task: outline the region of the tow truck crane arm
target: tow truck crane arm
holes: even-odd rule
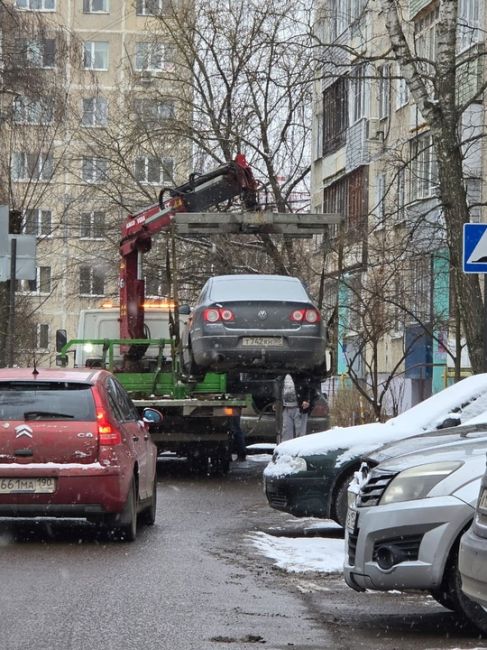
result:
[[[250,210],[257,206],[257,183],[243,154],[237,154],[235,160],[208,173],[199,175],[193,173],[187,182],[181,186],[161,190],[158,203],[128,217],[122,228],[120,247],[121,260],[119,279],[120,303],[120,339],[145,339],[144,324],[144,301],[145,293],[143,273],[143,255],[151,249],[152,236],[169,229],[178,212],[201,212],[222,202],[241,196],[246,208]],[[143,354],[143,348],[134,346],[128,352],[129,357],[136,358]]]

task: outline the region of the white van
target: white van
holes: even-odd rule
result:
[[[119,307],[114,307],[81,310],[78,324],[77,339],[120,339]],[[169,315],[170,311],[168,307],[159,306],[158,308],[145,308],[145,334],[148,339],[170,339],[169,322]],[[103,359],[103,345],[94,345],[88,343],[75,345],[75,366],[82,367],[89,365],[96,365]],[[149,347],[144,356],[146,360],[156,362],[159,351],[159,346],[154,345]],[[180,313],[180,327],[181,329],[188,318],[189,309],[180,308],[185,314]],[[115,360],[121,360],[122,356],[119,345],[113,347]],[[164,349],[163,355],[168,361],[171,357],[171,348],[168,344]]]

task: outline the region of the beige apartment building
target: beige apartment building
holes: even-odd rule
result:
[[[324,244],[328,251],[325,289],[328,317],[332,317],[335,352],[335,380],[352,377],[384,404],[383,413],[404,409],[444,387],[454,363],[453,356],[459,353],[457,311],[453,292],[444,217],[438,193],[438,164],[429,127],[413,98],[394,53],[381,0],[324,0],[317,15],[316,32],[322,40],[321,62],[314,92],[313,124],[312,211],[339,212],[345,216],[342,227],[330,227]],[[462,141],[464,179],[471,222],[485,221],[481,199],[485,196],[485,103],[479,91],[485,80],[485,29],[487,17],[483,0],[458,0],[457,57],[457,104],[464,106],[457,132]],[[439,3],[433,0],[404,0],[400,5],[403,31],[419,64],[431,102],[435,102],[434,76],[438,40]],[[462,368],[468,364],[464,350],[461,359]]]
[[[37,236],[37,278],[17,282],[18,327],[20,332],[24,319],[35,332],[35,341],[28,337],[18,343],[17,357],[25,362],[34,351],[40,363],[55,363],[55,329],[66,329],[69,337],[75,337],[78,311],[118,300],[118,277],[120,228],[128,214],[155,203],[160,189],[183,182],[191,169],[191,152],[187,142],[174,136],[174,125],[177,121],[179,134],[187,116],[179,101],[182,95],[181,78],[185,73],[176,60],[171,38],[160,17],[167,16],[169,4],[164,0],[13,0],[12,4],[31,24],[29,36],[18,39],[19,54],[27,67],[45,78],[45,94],[37,89],[34,97],[27,90],[7,101],[9,120],[4,126],[3,172],[9,179],[8,205],[22,213],[22,232]],[[146,274],[147,294],[154,297],[165,295],[166,288],[160,249],[156,246],[148,258]],[[41,26],[36,36],[36,18]]]

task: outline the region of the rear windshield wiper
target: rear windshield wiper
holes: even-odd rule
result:
[[[58,412],[46,411],[29,411],[24,413],[24,420],[33,420],[54,418],[59,419],[72,419],[74,416],[71,414],[62,413]]]

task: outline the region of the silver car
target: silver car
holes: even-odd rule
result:
[[[487,612],[487,468],[481,483],[473,524],[463,536],[460,543],[459,560],[459,567],[462,584],[462,589],[467,596],[481,605]],[[483,633],[487,635],[487,625],[483,617],[478,624]]]
[[[487,426],[485,433],[459,434],[456,440],[434,447],[425,447],[419,452],[391,458],[371,469],[355,501],[350,504],[346,527],[347,550],[344,569],[345,580],[349,586],[358,591],[373,590],[427,590],[445,607],[458,611],[479,627],[481,622],[487,625],[487,612],[462,593],[458,565],[458,548],[461,537],[472,521],[480,483],[485,464],[485,451],[487,444]]]

